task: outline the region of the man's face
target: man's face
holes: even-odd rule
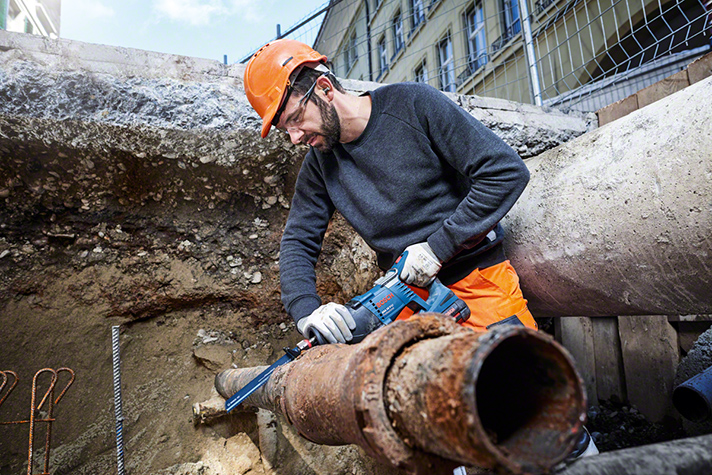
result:
[[[292,143],[297,144],[303,143],[314,147],[323,152],[329,152],[340,141],[341,131],[340,119],[333,104],[324,100],[319,96],[314,97],[316,104],[310,99],[301,104],[298,98],[290,97],[277,125],[278,129],[289,134]]]

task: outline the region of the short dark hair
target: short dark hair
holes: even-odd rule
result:
[[[304,96],[317,79],[324,73],[309,67],[304,67],[300,72],[295,80],[293,87],[293,93],[296,93],[298,98]],[[346,92],[335,76],[329,71],[326,76],[332,83],[337,91],[344,93]],[[314,100],[315,95],[312,95],[311,100]]]

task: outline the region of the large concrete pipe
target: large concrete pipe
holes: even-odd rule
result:
[[[453,467],[464,464],[497,469],[511,473],[544,473],[569,454],[580,435],[585,414],[585,399],[581,381],[567,352],[547,335],[520,327],[509,327],[483,334],[472,332],[436,315],[427,315],[393,323],[371,334],[362,343],[354,345],[325,345],[308,350],[294,362],[278,368],[267,383],[243,403],[282,413],[306,439],[325,445],[356,444],[382,463],[414,473],[452,473]],[[223,397],[231,396],[261,371],[263,367],[225,370],[216,377],[216,386]]]
[[[704,314],[712,312],[712,141],[712,78],[708,78],[616,121],[527,161],[532,177],[529,185],[505,221],[510,234],[507,252],[520,276],[523,290],[537,316],[576,315],[584,316],[672,314]]]

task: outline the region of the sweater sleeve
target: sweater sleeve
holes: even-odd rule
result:
[[[329,197],[319,171],[313,149],[306,156],[298,175],[290,211],[280,245],[280,264],[281,298],[287,312],[296,322],[308,315],[321,305],[321,300],[316,291],[316,281],[315,266],[321,250],[323,238],[334,209],[334,205]]]
[[[419,114],[436,154],[469,180],[469,191],[455,210],[427,240],[436,255],[445,262],[464,249],[473,247],[501,220],[512,207],[523,191],[529,179],[529,172],[523,161],[514,150],[493,132],[441,93],[434,90],[428,96],[429,100],[420,102],[415,106],[422,108]]]

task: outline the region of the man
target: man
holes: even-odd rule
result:
[[[400,280],[421,290],[437,277],[468,305],[472,314],[466,324],[479,331],[504,322],[537,328],[520,289],[517,275],[502,250],[503,228],[498,224],[520,196],[530,176],[521,158],[501,139],[434,88],[416,83],[387,85],[359,96],[348,95],[325,65],[327,58],[301,42],[283,38],[263,46],[246,66],[244,82],[247,98],[263,121],[261,134],[264,138],[273,127],[288,134],[292,142],[310,146],[298,176],[291,208],[280,247],[280,273],[283,304],[304,336],[317,332],[331,343],[350,341],[355,324],[345,306],[331,302],[323,305],[316,291],[315,267],[330,218],[337,209],[376,253],[380,269],[389,269],[401,253],[408,252]],[[580,450],[596,447],[585,439]]]
[[[266,137],[272,126],[289,134],[292,143],[309,145],[298,179],[280,250],[280,271],[283,304],[304,335],[317,331],[329,342],[347,342],[355,325],[346,307],[331,302],[323,305],[316,291],[314,269],[329,220],[337,209],[377,254],[379,267],[387,270],[404,250],[408,252],[401,280],[416,287],[426,287],[436,276],[469,305],[472,314],[467,324],[480,331],[505,320],[537,328],[520,290],[517,274],[505,258],[502,248],[503,231],[499,223],[528,183],[529,173],[521,158],[496,135],[434,88],[420,84],[389,85],[359,96],[347,94],[325,66],[326,58],[301,42],[285,39],[266,44],[248,63],[245,73],[245,89],[249,101],[263,119],[262,136]]]

